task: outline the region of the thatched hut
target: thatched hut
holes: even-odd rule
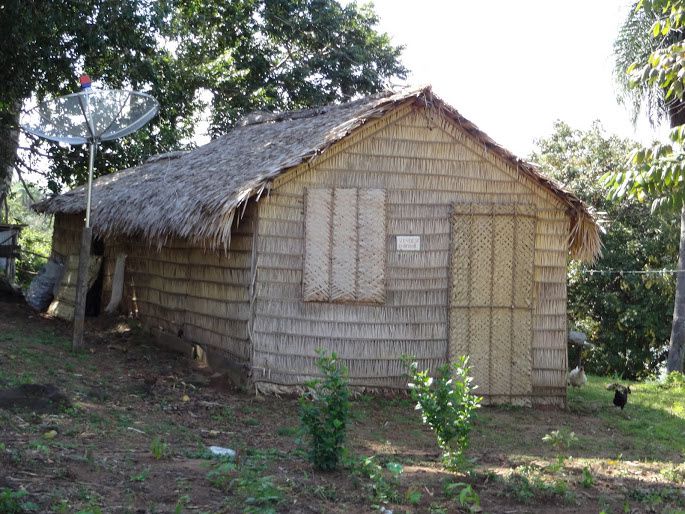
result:
[[[566,267],[569,256],[590,261],[600,252],[599,230],[588,207],[571,193],[501,147],[427,88],[382,94],[344,104],[291,112],[253,115],[225,135],[189,153],[162,157],[94,181],[92,223],[103,253],[102,297],[109,300],[118,255],[124,279],[122,307],[164,338],[201,347],[215,366],[228,366],[260,391],[294,387],[316,375],[316,349],[336,351],[349,368],[352,385],[368,388],[404,388],[403,355],[414,355],[423,366],[434,368],[459,354],[470,353],[479,390],[489,402],[565,403],[567,370]],[[86,194],[82,187],[37,204],[36,210],[55,214],[54,252],[67,259],[77,255]],[[75,277],[67,273],[62,287],[68,287]]]

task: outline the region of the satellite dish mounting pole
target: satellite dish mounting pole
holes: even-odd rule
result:
[[[101,142],[114,140],[135,132],[156,115],[159,109],[159,104],[151,95],[141,92],[118,90],[90,90],[91,80],[85,73],[80,79],[82,91],[45,101],[27,113],[30,121],[21,125],[23,129],[39,137],[61,143],[89,145],[89,162],[84,225],[80,247],[74,311],[74,330],[72,346],[75,351],[83,347],[83,343],[85,311],[91,267],[91,250],[92,238],[91,211],[94,161],[98,146]]]
[[[74,327],[72,345],[72,349],[76,351],[83,347],[83,342],[86,302],[88,290],[89,272],[91,256],[92,234],[92,229],[90,223],[92,192],[92,185],[94,162],[97,144],[94,139],[89,142],[89,165],[86,204],[85,223],[81,239],[79,255],[74,316]]]
[[[80,350],[83,346],[84,327],[87,293],[88,293],[89,271],[91,258],[92,230],[90,223],[92,192],[92,184],[94,164],[97,142],[90,106],[90,98],[88,93],[90,89],[90,79],[85,76],[81,80],[81,86],[86,94],[80,99],[80,105],[86,120],[88,129],[90,133],[89,142],[89,163],[86,202],[85,222],[80,245],[74,314],[74,325],[72,347],[74,351]]]

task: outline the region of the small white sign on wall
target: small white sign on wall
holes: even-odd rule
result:
[[[396,238],[397,251],[420,251],[421,245],[421,240],[420,236],[401,236],[397,235]]]

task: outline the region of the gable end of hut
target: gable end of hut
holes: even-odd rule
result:
[[[258,390],[268,391],[299,386],[316,375],[316,349],[335,351],[349,369],[352,385],[363,388],[386,389],[405,388],[406,380],[401,355],[415,355],[422,366],[433,369],[450,359],[452,221],[453,205],[466,203],[532,206],[536,223],[531,239],[530,336],[523,351],[487,356],[494,359],[520,359],[529,384],[515,392],[498,384],[483,384],[490,402],[564,404],[566,391],[566,268],[570,219],[567,206],[546,188],[477,141],[442,111],[423,107],[417,102],[404,105],[381,118],[372,120],[311,161],[290,170],[274,180],[270,196],[260,201],[257,247],[258,270],[254,314],[252,377]],[[378,304],[348,301],[306,301],[308,191],[327,191],[330,196],[344,190],[385,192],[384,302]],[[397,237],[411,236],[420,238],[419,251],[397,251]],[[335,266],[335,234],[330,235],[326,256]],[[509,366],[508,376],[500,381],[512,385],[517,366]]]

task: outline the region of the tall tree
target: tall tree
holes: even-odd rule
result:
[[[60,183],[73,184],[82,181],[87,167],[87,151],[82,147],[69,148],[34,140],[25,152],[18,152],[18,122],[21,109],[31,101],[40,101],[46,97],[74,92],[78,76],[83,71],[94,74],[103,86],[133,88],[148,91],[162,100],[162,109],[149,130],[135,138],[129,138],[120,145],[103,145],[99,164],[99,174],[137,162],[141,156],[174,145],[191,131],[194,105],[193,90],[186,91],[180,74],[174,66],[173,55],[160,45],[160,32],[170,14],[169,7],[153,0],[0,0],[0,32],[3,42],[0,48],[0,178],[0,202],[5,201],[13,169],[19,172],[30,171],[32,158],[38,151],[50,157],[48,175],[52,189],[57,189]]]
[[[404,77],[406,71],[399,61],[401,48],[392,46],[387,35],[376,32],[377,18],[370,7],[360,7],[353,3],[343,7],[333,0],[53,0],[0,0],[0,34],[4,34],[0,53],[0,93],[0,202],[4,198],[13,166],[19,171],[30,169],[31,156],[41,152],[49,157],[48,182],[52,190],[84,182],[87,166],[87,150],[34,141],[30,149],[17,158],[17,121],[21,109],[30,100],[72,92],[77,75],[85,70],[107,87],[129,87],[151,93],[161,104],[160,113],[146,129],[124,139],[101,146],[95,174],[100,175],[135,164],[148,155],[193,145],[198,119],[208,111],[212,135],[222,133],[249,111],[306,107],[378,91],[394,77]]]
[[[601,212],[608,230],[604,236],[602,257],[593,267],[599,272],[589,272],[581,262],[570,262],[568,277],[569,318],[576,328],[587,334],[596,349],[585,353],[583,362],[587,371],[603,375],[619,374],[626,379],[641,379],[656,371],[666,361],[671,327],[665,321],[670,319],[676,277],[660,272],[675,267],[679,231],[667,214],[650,214],[650,207],[634,198],[623,198],[618,203],[607,199],[607,187],[599,180],[606,172],[624,170],[626,166],[626,156],[639,145],[629,140],[606,134],[597,121],[589,130],[575,130],[565,123],[557,121],[552,134],[537,141],[531,160],[540,164],[547,174],[567,185],[583,199]],[[618,270],[638,270],[640,273],[622,273]],[[575,366],[577,355],[572,354],[569,361]]]
[[[683,148],[685,137],[685,48],[683,42],[683,31],[685,19],[685,5],[683,0],[640,0],[624,25],[616,42],[617,64],[622,67],[631,62],[625,71],[627,78],[622,82],[636,106],[644,105],[657,117],[667,117],[672,129],[670,143],[634,151],[631,157],[634,167],[626,171],[609,175],[608,180],[615,198],[630,196],[642,199],[651,199],[653,208],[668,207],[680,209],[681,225],[674,307],[667,367],[668,371],[682,371],[685,354],[685,152]]]
[[[229,3],[222,0],[196,0],[177,3],[170,37],[178,43],[177,55],[185,71],[194,77],[197,88],[210,94],[211,100],[211,131],[214,135],[222,133],[244,115],[255,110],[277,110],[307,107],[349,99],[356,95],[374,93],[384,88],[395,77],[404,78],[406,70],[399,61],[401,48],[392,45],[388,36],[375,30],[378,19],[371,7],[351,3],[343,7],[335,0],[235,0]]]

